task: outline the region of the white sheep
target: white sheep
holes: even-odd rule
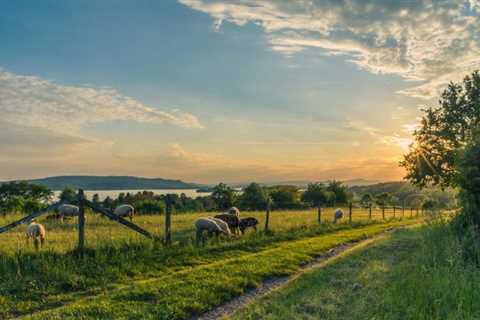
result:
[[[39,248],[39,245],[43,246],[45,241],[46,236],[46,232],[44,227],[43,225],[38,223],[34,220],[32,220],[30,224],[28,226],[26,232],[27,240],[27,244],[29,239],[33,239],[34,245],[36,250],[40,249]]]
[[[218,236],[220,234],[230,235],[230,231],[227,224],[223,221],[219,219],[211,218],[200,218],[195,221],[196,233],[196,242],[198,246],[200,240],[204,241],[203,234],[205,230],[210,235],[214,234]]]
[[[63,221],[63,218],[66,217],[74,217],[79,216],[79,207],[74,205],[68,204],[63,204],[58,207],[59,217],[59,219]]]
[[[229,214],[234,215],[238,217],[239,217],[240,212],[238,208],[236,207],[232,207],[225,213]]]
[[[114,214],[118,216],[123,217],[128,216],[131,222],[133,219],[133,217],[135,213],[135,209],[132,205],[126,204],[118,206],[114,211]]]

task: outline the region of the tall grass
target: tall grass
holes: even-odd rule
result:
[[[390,308],[386,318],[393,319],[480,319],[480,268],[472,262],[464,259],[462,252],[462,244],[447,221],[439,218],[430,223],[428,227],[423,230],[423,235],[420,247],[414,254],[414,259],[400,265],[394,276],[396,281],[392,282],[385,292],[385,302]],[[480,251],[475,253],[480,256]]]

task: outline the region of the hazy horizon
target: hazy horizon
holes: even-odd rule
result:
[[[360,179],[382,181],[399,181],[405,173],[398,165],[411,140],[422,107],[436,105],[440,93],[450,81],[457,81],[480,66],[480,4],[479,0],[449,1],[287,1],[283,0],[245,1],[238,0],[94,1],[48,1],[0,1],[0,34],[3,44],[0,53],[0,181],[67,175],[102,175],[156,177],[208,184],[217,182],[238,183],[252,181],[311,181]]]

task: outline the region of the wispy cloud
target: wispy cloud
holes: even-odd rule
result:
[[[202,128],[200,121],[192,114],[175,111],[164,111],[147,106],[131,97],[126,96],[113,89],[61,85],[51,81],[32,76],[17,75],[12,73],[0,70],[0,110],[3,121],[24,126],[47,129],[70,134],[75,133],[83,126],[94,123],[118,120],[128,120],[145,123],[169,124],[187,128]]]
[[[226,21],[242,26],[249,22],[254,23],[262,27],[267,34],[272,49],[286,55],[291,55],[307,49],[314,49],[325,55],[346,55],[346,60],[370,72],[380,74],[396,74],[410,81],[419,81],[423,83],[398,92],[417,98],[428,99],[435,97],[441,88],[449,82],[458,80],[466,73],[480,67],[480,5],[478,0],[439,1],[429,0],[405,1],[369,1],[365,0],[315,1],[302,1],[270,0],[258,1],[232,0],[228,1],[220,0],[207,1],[203,0],[178,0],[183,4],[212,16],[217,30]]]

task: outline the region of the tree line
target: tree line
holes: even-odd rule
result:
[[[420,193],[386,192],[376,192],[375,186],[361,188],[361,192],[351,192],[356,188],[350,188],[339,181],[332,180],[326,183],[310,183],[303,189],[297,186],[288,185],[266,186],[256,183],[251,183],[239,191],[223,183],[214,186],[210,195],[193,198],[189,197],[184,194],[169,194],[169,200],[175,213],[224,211],[233,206],[237,207],[241,210],[264,210],[268,205],[275,210],[303,209],[320,206],[327,207],[342,206],[352,202],[361,207],[377,206],[381,207],[395,205],[399,206],[403,205],[430,208],[440,208],[450,206],[450,199],[443,193],[436,194],[432,192],[429,197],[420,197]],[[11,182],[0,185],[0,213],[4,214],[15,213],[22,213],[29,214],[45,207],[53,198],[53,192],[46,187],[25,182]],[[116,198],[108,197],[101,199],[97,193],[92,196],[92,202],[112,210],[120,204],[130,204],[134,206],[138,214],[163,214],[166,209],[166,195],[158,195],[148,190],[135,193],[120,193]],[[73,188],[66,188],[60,193],[59,200],[65,203],[77,204],[77,193]]]

